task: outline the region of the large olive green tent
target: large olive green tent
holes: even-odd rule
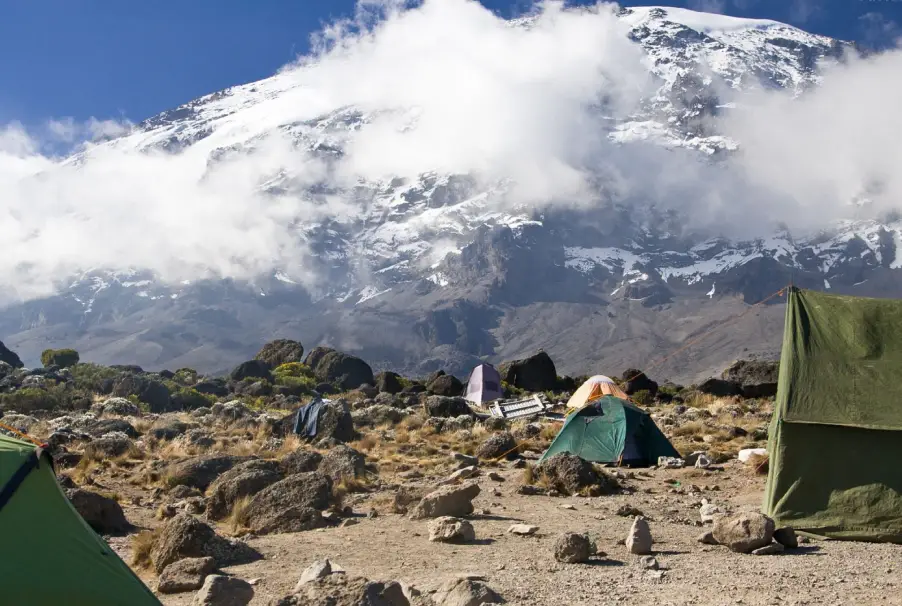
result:
[[[541,458],[541,462],[560,452],[568,452],[589,461],[603,463],[617,463],[626,465],[645,466],[656,464],[659,456],[680,456],[646,412],[628,401],[612,396],[603,396],[592,401],[569,415],[558,435]]]
[[[769,469],[763,510],[781,526],[787,526],[821,536],[843,539],[902,542],[902,350],[902,301],[841,296],[789,288],[777,397],[769,437]]]
[[[74,606],[161,606],[154,595],[129,568],[87,524],[71,505],[58,484],[48,455],[32,444],[0,435],[0,533],[6,554],[0,558],[0,603],[12,605],[45,604],[64,604]]]

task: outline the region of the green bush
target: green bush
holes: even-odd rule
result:
[[[303,363],[295,362],[290,362],[279,366],[273,371],[273,375],[278,379],[282,377],[308,377],[314,380],[314,371]]]
[[[41,357],[41,362],[44,367],[57,366],[64,368],[76,365],[79,361],[79,356],[78,352],[72,349],[58,349],[60,350],[47,349],[42,352]]]
[[[181,388],[171,392],[171,400],[177,409],[188,410],[194,410],[198,408],[209,406],[216,402],[216,398],[210,395],[204,394],[190,388]]]
[[[642,406],[649,406],[653,404],[654,400],[651,394],[648,390],[640,390],[631,395],[631,399],[636,403]]]
[[[30,387],[0,396],[0,408],[25,413],[40,410],[73,409],[85,410],[89,408],[92,402],[91,394],[79,389],[68,388],[63,384],[42,388]]]
[[[70,368],[70,372],[77,388],[80,389],[95,392],[100,392],[104,381],[117,377],[120,373],[114,369],[108,367],[90,363],[78,363]]]
[[[191,386],[197,383],[198,373],[194,369],[188,368],[182,368],[175,371],[172,381],[182,386]]]

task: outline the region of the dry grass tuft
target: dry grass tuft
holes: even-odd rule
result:
[[[69,472],[69,476],[76,484],[81,485],[85,484],[97,473],[101,470],[101,466],[96,459],[82,458],[76,466]]]
[[[146,530],[139,533],[133,537],[131,542],[132,552],[131,565],[138,569],[151,569],[153,564],[152,560],[151,552],[159,536],[159,530]]]
[[[536,482],[536,473],[535,466],[528,462],[526,466],[523,470],[522,479],[522,483],[528,485],[534,485]]]
[[[753,470],[756,475],[767,475],[769,470],[769,455],[752,454],[749,458],[747,464]]]
[[[250,504],[253,499],[253,495],[249,495],[238,499],[233,504],[230,512],[224,522],[226,526],[233,535],[242,534],[247,528],[247,512]]]

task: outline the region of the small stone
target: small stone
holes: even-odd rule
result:
[[[772,540],[774,531],[774,520],[760,513],[750,512],[734,516],[721,516],[716,519],[713,530],[713,535],[719,544],[726,545],[734,552],[747,553],[770,544]]]
[[[250,584],[239,578],[220,575],[211,575],[206,577],[203,585],[194,598],[193,606],[246,606],[254,596],[254,589]]]
[[[474,528],[470,522],[457,518],[448,516],[444,516],[435,519],[429,523],[429,541],[433,542],[452,543],[465,543],[474,541],[476,537]]]
[[[479,580],[462,578],[449,581],[441,586],[433,597],[436,606],[481,606],[485,604],[499,604],[505,602],[498,594]]]
[[[367,518],[373,519],[378,517],[378,511],[374,509],[370,509],[367,514]]]
[[[450,475],[448,479],[455,482],[461,480],[465,480],[475,476],[479,474],[478,469],[474,466],[470,466],[468,467],[464,467],[457,470]]]
[[[487,474],[487,476],[490,480],[498,482],[504,482],[505,480],[499,473],[492,471]]]
[[[804,536],[798,536],[797,534],[797,540],[798,544],[808,544],[810,543],[810,539],[808,537]]]
[[[713,531],[706,531],[697,538],[697,541],[700,543],[710,545],[716,545],[718,544],[713,535]]]
[[[786,527],[775,530],[773,537],[777,542],[788,548],[797,548],[799,543],[798,538],[793,528]]]
[[[699,510],[701,521],[704,523],[713,523],[717,517],[725,514],[725,511],[720,507],[712,503],[703,502]]]
[[[343,520],[340,526],[343,527],[347,527],[359,524],[359,520],[352,518],[347,519]]]
[[[295,587],[295,593],[299,592],[304,585],[315,580],[329,576],[332,572],[332,565],[329,559],[324,560],[317,560],[306,569],[303,572]]]
[[[778,554],[784,552],[785,548],[781,543],[773,542],[765,546],[755,549],[751,552],[753,556],[754,555],[773,555]]]
[[[659,570],[659,564],[657,560],[654,556],[646,555],[639,558],[639,563],[642,568],[648,570]]]
[[[615,514],[622,517],[627,517],[644,516],[642,511],[634,507],[627,505],[622,505],[616,510]]]
[[[508,528],[508,533],[523,536],[530,536],[536,533],[540,528],[537,526],[522,524],[515,524]]]
[[[570,564],[584,562],[588,560],[594,551],[592,543],[586,535],[569,532],[561,535],[556,539],[554,547],[554,556],[557,561]]]
[[[473,456],[467,455],[462,453],[453,452],[451,455],[452,459],[458,463],[460,467],[471,467],[478,466],[478,458]]]
[[[626,539],[625,544],[630,553],[638,555],[647,555],[651,553],[653,541],[649,526],[645,519],[641,517],[637,517],[634,522]]]
[[[576,507],[572,504],[563,504],[562,506],[561,504],[561,508],[567,510],[576,510]]]

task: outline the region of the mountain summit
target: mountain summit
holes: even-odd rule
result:
[[[104,363],[126,360],[150,369],[188,367],[215,373],[235,365],[273,337],[299,338],[307,346],[328,345],[359,355],[378,367],[423,374],[440,369],[463,375],[479,359],[511,359],[545,349],[564,374],[616,373],[627,367],[643,367],[722,322],[730,323],[654,370],[656,375],[688,382],[725,366],[731,358],[776,354],[784,315],[778,298],[735,321],[730,319],[788,283],[867,296],[900,296],[902,220],[893,216],[850,219],[800,234],[783,227],[744,237],[743,223],[719,231],[719,217],[695,205],[732,157],[744,152],[742,134],[729,130],[746,99],[772,90],[799,97],[823,84],[822,66],[841,62],[850,45],[773,21],[735,18],[667,7],[620,8],[615,20],[642,60],[650,87],[630,106],[602,94],[590,114],[594,136],[573,146],[593,148],[578,158],[584,177],[572,191],[543,193],[542,184],[504,177],[503,167],[482,171],[426,170],[387,176],[378,161],[398,134],[436,127],[417,107],[364,107],[310,95],[318,77],[308,64],[286,69],[272,77],[207,95],[140,123],[126,135],[91,146],[49,170],[85,174],[114,161],[126,181],[137,159],[161,179],[207,188],[197,203],[215,208],[225,200],[250,200],[229,226],[221,267],[243,270],[247,279],[223,279],[205,256],[181,255],[181,240],[207,228],[175,213],[147,212],[146,221],[171,221],[165,252],[180,262],[153,264],[161,244],[139,251],[149,263],[109,267],[100,262],[81,268],[52,295],[12,305],[0,312],[0,336],[28,361],[47,347],[72,346],[87,360]],[[352,160],[387,126],[384,150],[376,149],[362,174]],[[669,187],[665,168],[673,172],[698,171],[692,188]],[[517,31],[543,27],[540,16],[508,22]],[[568,183],[565,167],[543,165],[532,173],[552,173]],[[140,249],[141,219],[134,220],[134,246]],[[281,260],[273,265],[260,261],[260,249]],[[299,153],[316,163],[302,166],[290,161]],[[238,180],[254,182],[254,191],[242,191]],[[629,179],[648,182],[641,187],[621,187]],[[211,239],[208,253],[215,255],[220,243]]]

